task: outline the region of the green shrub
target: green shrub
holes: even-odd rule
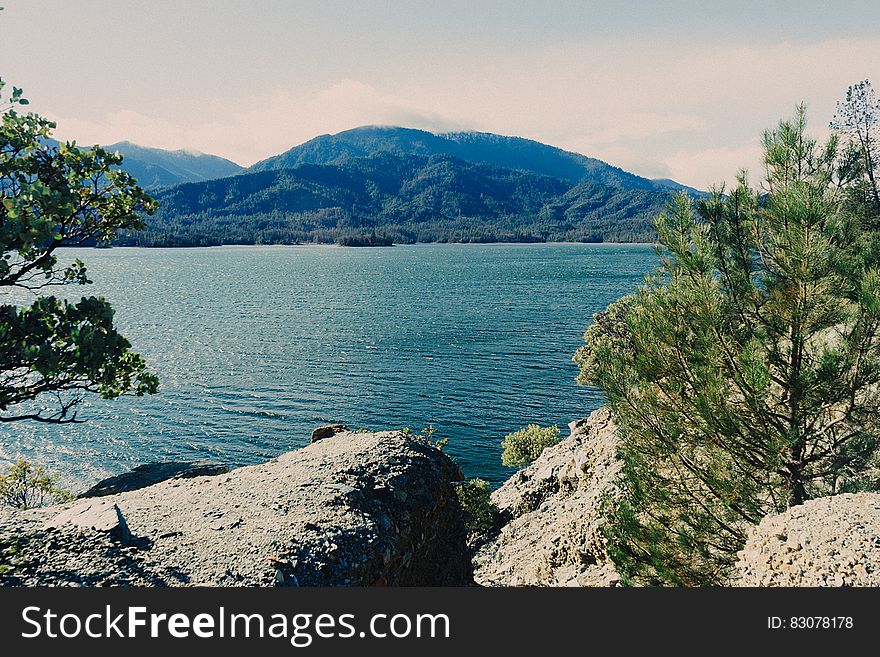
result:
[[[470,534],[481,535],[489,531],[494,524],[500,511],[490,500],[491,488],[487,482],[480,478],[476,478],[456,484],[456,490],[460,506],[464,514],[465,524]]]
[[[514,467],[524,467],[538,458],[544,449],[560,442],[560,431],[558,426],[541,427],[536,424],[531,424],[526,427],[505,436],[502,445],[503,450],[501,459],[504,465]]]
[[[448,446],[449,441],[448,437],[435,439],[433,437],[437,434],[437,430],[433,425],[429,424],[421,430],[421,431],[418,435],[427,441],[429,445],[433,446],[440,451],[443,451],[446,446]],[[405,434],[411,436],[416,435],[410,427],[404,427],[400,430]]]
[[[20,539],[11,536],[7,537],[0,536],[0,581],[5,576],[13,574],[17,565],[16,562],[18,558],[20,550]]]
[[[22,509],[26,509],[44,506],[48,504],[68,501],[74,497],[70,492],[57,486],[57,480],[41,466],[21,460],[13,465],[7,467],[5,472],[0,475],[0,502],[4,505]]]

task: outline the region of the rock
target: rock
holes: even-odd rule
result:
[[[739,556],[735,586],[880,586],[880,494],[876,493],[844,494],[812,500],[781,513],[768,516],[753,528]]]
[[[0,509],[0,541],[15,540],[22,564],[9,576],[0,574],[0,580],[32,586],[57,585],[73,580],[87,585],[328,586],[403,586],[470,585],[473,580],[466,534],[453,484],[463,476],[454,461],[419,437],[397,432],[345,434],[345,440],[323,440],[261,464],[236,469],[223,476],[174,480],[69,506],[28,510]],[[120,509],[137,540],[124,550],[94,529],[82,529],[74,539],[69,524],[43,530],[41,526],[63,511],[74,517],[73,509],[86,504]]]
[[[68,524],[81,528],[89,529],[109,535],[123,544],[127,544],[131,538],[131,534],[125,519],[118,506],[110,501],[90,501],[80,503],[66,509],[44,524],[44,528],[57,528]]]
[[[350,430],[346,424],[327,424],[315,428],[311,436],[311,442],[314,443],[321,440],[332,437],[337,434],[347,432]]]
[[[335,484],[329,484],[327,487],[328,489],[338,491],[340,495],[346,498],[352,498],[356,497],[360,495],[360,491],[356,487],[350,486],[346,484],[340,483]]]
[[[616,457],[618,441],[610,412],[602,407],[585,419],[570,424],[571,435],[560,443],[546,449],[535,462],[515,474],[492,494],[492,500],[501,510],[504,522],[499,532],[481,545],[475,557],[475,580],[482,585],[553,586],[614,586],[620,579],[607,555],[600,529],[603,523],[599,501],[605,493],[613,494],[620,464]]]
[[[87,498],[103,496],[140,489],[170,479],[226,474],[229,470],[228,466],[211,462],[200,461],[196,462],[159,462],[140,465],[129,472],[102,480],[78,497]]]

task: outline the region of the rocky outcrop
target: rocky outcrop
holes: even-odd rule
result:
[[[44,528],[50,529],[64,527],[68,525],[83,529],[89,529],[106,534],[125,546],[131,539],[131,534],[126,522],[118,506],[107,501],[85,501],[66,509],[45,523]]]
[[[0,510],[0,541],[14,546],[14,570],[4,583],[30,585],[80,584],[291,586],[466,585],[473,581],[464,528],[452,482],[462,479],[458,467],[448,457],[421,438],[399,432],[339,434],[259,465],[240,468],[223,475],[170,480],[134,491],[103,497],[102,505],[120,510],[132,535],[127,547],[89,523],[75,523],[58,515],[79,516],[73,509],[84,502],[27,511]]]
[[[602,407],[586,419],[570,424],[571,435],[557,445],[547,448],[536,461],[516,474],[492,494],[492,500],[502,512],[505,522],[499,533],[480,548],[475,557],[475,579],[482,585],[605,586],[617,584],[619,577],[607,556],[600,528],[603,522],[599,499],[615,492],[615,480],[620,466],[616,456],[618,441],[610,412]]]
[[[609,410],[603,407],[586,419],[570,424],[571,435],[554,447],[547,448],[535,462],[515,474],[491,495],[501,512],[501,529],[485,539],[475,555],[475,580],[484,586],[615,586],[620,579],[607,555],[601,529],[603,522],[601,498],[617,493],[615,482],[621,465],[616,456],[619,442]],[[763,519],[752,531],[744,549],[739,554],[736,577],[731,584],[742,586],[880,586],[880,493],[858,493],[817,499]]]
[[[310,442],[313,443],[333,436],[337,434],[349,431],[348,425],[342,424],[329,424],[327,425],[322,425],[314,429],[312,433]]]
[[[739,553],[737,586],[880,586],[880,493],[860,493],[839,495],[812,500],[781,513],[765,517],[752,531],[743,550]]]
[[[157,462],[140,465],[128,472],[101,480],[78,497],[85,498],[105,496],[139,489],[171,479],[224,474],[230,470],[228,466],[216,463],[204,461],[195,462]]]

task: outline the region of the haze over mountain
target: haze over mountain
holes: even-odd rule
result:
[[[243,170],[240,165],[221,157],[188,150],[168,150],[140,146],[127,141],[123,141],[106,146],[107,150],[119,152],[124,157],[122,167],[136,178],[143,187],[152,189],[190,182],[199,182],[233,175]]]
[[[685,189],[697,191],[666,179],[656,181],[638,176],[600,160],[528,139],[481,132],[453,132],[437,134],[417,129],[388,126],[363,126],[338,133],[318,136],[281,154],[258,162],[249,168],[250,172],[289,168],[304,164],[335,164],[353,157],[362,157],[377,152],[385,152],[398,155],[440,155],[451,156],[467,162],[532,172],[574,182],[587,181],[613,185],[627,189]]]
[[[121,168],[136,178],[141,186],[149,190],[190,182],[198,182],[235,175],[245,169],[239,165],[222,157],[189,150],[168,150],[142,146],[126,141],[122,141],[102,147],[106,150],[119,152],[123,157]],[[50,147],[58,148],[59,140],[49,138],[44,140]],[[77,144],[81,147],[88,147],[83,144]]]

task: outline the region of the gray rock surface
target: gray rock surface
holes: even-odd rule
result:
[[[145,562],[143,555],[144,544],[132,543],[126,546],[104,533],[67,524],[54,528],[44,528],[39,518],[29,514],[11,514],[4,510],[0,514],[0,564],[6,566],[13,565],[14,571],[0,576],[0,585],[9,586],[165,586],[176,583],[183,586],[186,576],[171,567]]]
[[[129,543],[131,534],[125,519],[117,505],[107,500],[87,501],[76,504],[65,509],[56,516],[45,523],[44,528],[57,528],[67,525],[85,529],[91,529],[108,535],[123,544]]]
[[[236,469],[224,475],[170,480],[142,489],[101,498],[119,507],[132,533],[131,545],[125,548],[102,532],[65,523],[46,523],[83,502],[32,510],[0,509],[0,540],[9,550],[15,570],[3,578],[8,585],[221,585],[252,586],[299,585],[467,585],[473,580],[464,527],[452,483],[462,477],[456,464],[421,438],[397,432],[376,433],[343,433],[259,465]]]
[[[603,522],[600,511],[600,499],[604,494],[616,492],[614,482],[620,467],[616,454],[618,443],[610,412],[602,407],[583,420],[570,423],[571,435],[556,445],[546,449],[536,461],[517,473],[492,494],[492,499],[507,519],[499,533],[480,548],[475,557],[475,580],[482,585],[545,586],[612,586],[620,579],[607,556],[600,528]]]
[[[743,550],[739,553],[737,586],[880,586],[880,494],[874,493],[844,494],[812,500],[782,513],[765,517],[752,531]]]
[[[78,497],[87,498],[103,496],[139,489],[170,479],[223,474],[229,472],[229,467],[225,465],[206,461],[195,462],[157,462],[140,465],[125,473],[104,479],[93,486]]]

